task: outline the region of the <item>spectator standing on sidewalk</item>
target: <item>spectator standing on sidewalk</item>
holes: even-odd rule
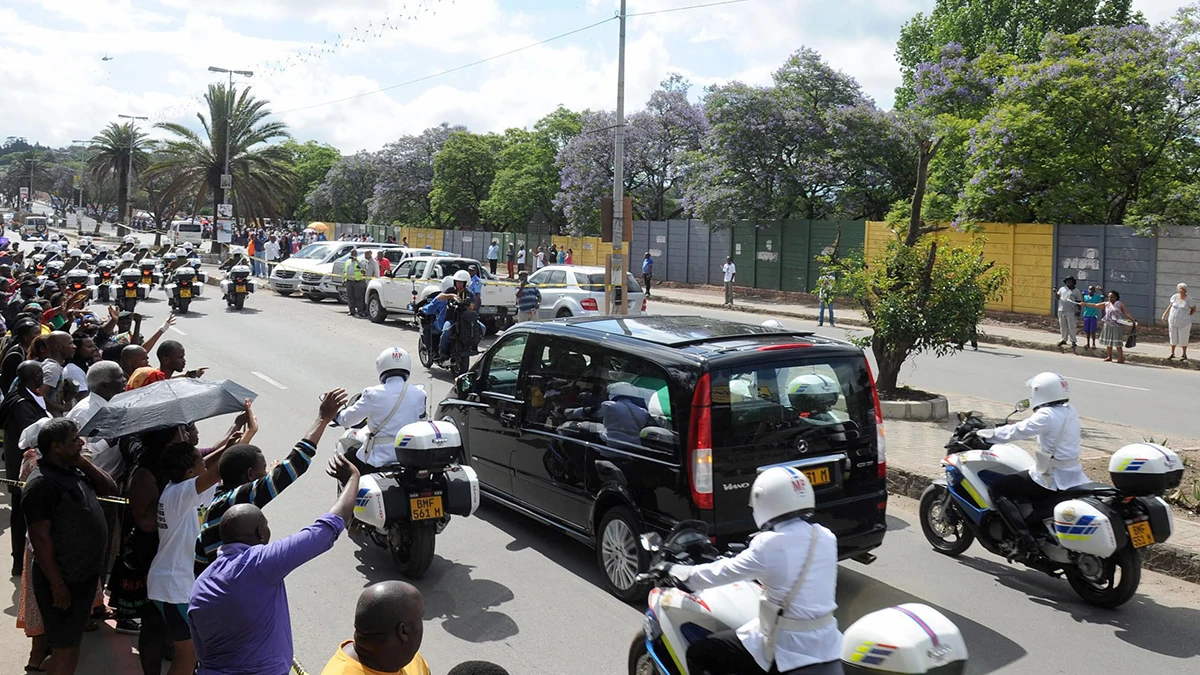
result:
[[[487,251],[487,260],[491,274],[495,275],[497,271],[500,250],[498,240],[493,239]]]
[[[654,266],[654,262],[650,252],[648,250],[644,255],[642,263],[642,271],[643,284],[647,298],[651,296],[651,288]]]
[[[828,309],[830,327],[836,327],[834,315],[833,300],[833,295],[835,283],[835,277],[831,272],[825,271],[818,280],[819,320],[818,326],[823,326],[826,309]]]
[[[524,244],[521,244],[516,256],[517,271],[519,272],[526,271],[526,264],[527,252]]]
[[[5,477],[18,476],[21,468],[23,452],[19,445],[20,436],[25,429],[40,419],[51,416],[40,393],[43,385],[43,367],[36,361],[26,360],[17,367],[15,381],[16,391],[8,393],[0,408],[0,417],[3,421],[5,452]],[[23,504],[22,489],[14,485],[9,485],[10,499],[10,536],[12,548],[12,576],[18,576],[22,574],[26,545],[26,520],[23,514]]]
[[[727,256],[726,261],[721,268],[723,274],[724,292],[724,301],[723,306],[733,308],[733,288],[736,278],[736,267],[731,256]]]
[[[53,652],[45,667],[46,672],[55,675],[73,675],[79,660],[79,646],[90,615],[103,566],[108,532],[97,496],[112,496],[117,488],[112,478],[85,459],[82,454],[84,444],[74,420],[54,419],[45,423],[38,435],[38,447],[43,456],[29,478],[21,500],[35,557],[31,584],[44,624],[45,646]]]
[[[1099,303],[1093,305],[1103,310],[1103,325],[1099,341],[1107,347],[1107,355],[1104,361],[1111,362],[1113,349],[1115,346],[1117,350],[1118,363],[1125,363],[1123,351],[1125,338],[1123,321],[1136,328],[1137,324],[1125,305],[1120,299],[1120,294],[1115,290],[1110,290],[1107,302]]]
[[[1083,327],[1085,338],[1085,349],[1097,349],[1097,338],[1099,330],[1099,309],[1093,305],[1103,302],[1104,297],[1099,286],[1090,285],[1084,299],[1084,305],[1082,309]]]
[[[1177,346],[1182,348],[1182,361],[1188,361],[1187,353],[1193,316],[1198,309],[1195,300],[1188,295],[1188,286],[1184,283],[1178,283],[1177,288],[1177,293],[1171,297],[1162,318],[1168,323],[1169,340],[1171,348],[1169,359],[1174,359]]]
[[[1060,341],[1057,346],[1062,348],[1069,342],[1074,351],[1077,346],[1077,318],[1083,299],[1083,295],[1076,287],[1076,280],[1072,275],[1063,280],[1063,285],[1057,290],[1058,302],[1058,316],[1060,327]]]
[[[541,295],[539,289],[528,282],[528,273],[523,271],[520,274],[520,282],[516,293],[517,323],[534,320],[541,301]]]
[[[509,242],[506,257],[508,277],[510,279],[515,278],[515,269],[516,253],[513,244]]]

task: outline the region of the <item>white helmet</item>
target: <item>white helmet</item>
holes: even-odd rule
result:
[[[61,253],[62,249],[60,245],[56,243],[50,243],[46,248],[47,252],[51,254],[57,254]]]
[[[192,242],[185,242],[183,245],[184,248],[189,251],[193,249],[194,247]]]
[[[381,352],[376,360],[376,371],[381,383],[391,376],[400,375],[407,378],[411,371],[411,358],[407,351],[398,347],[392,347]]]
[[[108,245],[101,244],[97,247],[97,251],[102,254],[106,254],[109,253],[110,249]]]
[[[779,520],[803,515],[815,509],[815,499],[812,487],[807,477],[802,471],[789,467],[774,467],[763,471],[755,480],[751,488],[750,503],[756,525],[761,529]]]
[[[134,236],[130,235],[124,237],[123,242],[125,244],[136,244],[137,240]]]
[[[775,319],[769,319],[762,322],[762,326],[769,329],[776,330],[783,330],[784,328],[783,324],[779,321]]]
[[[163,238],[162,241],[162,245],[169,247],[173,244],[173,240],[169,238]]]
[[[801,413],[819,413],[830,409],[837,403],[839,396],[839,390],[837,384],[831,377],[816,373],[798,375],[789,382],[787,392],[789,401],[793,409]]]
[[[964,640],[958,628],[940,612],[924,604],[909,603],[871,612],[845,629],[841,657],[846,675],[881,675],[888,673],[959,675],[965,671],[968,653]]]
[[[84,246],[89,245],[93,242],[92,241],[90,237],[85,236],[80,239],[80,244]]]
[[[164,254],[163,259],[167,261],[174,261],[179,257],[173,252],[168,252]]]
[[[174,254],[177,256],[188,256],[188,250],[182,247],[174,249]]]
[[[1029,379],[1025,384],[1031,388],[1030,401],[1030,406],[1034,409],[1056,402],[1065,402],[1069,400],[1069,387],[1065,378],[1058,373],[1050,372],[1043,372]]]
[[[133,262],[135,258],[134,254],[131,252],[127,252],[123,254],[121,258],[123,262]]]
[[[68,252],[68,257],[82,257],[83,254],[81,248],[71,248]]]
[[[471,279],[470,273],[465,270],[460,270],[455,272],[453,276],[453,282],[459,282],[470,283]]]
[[[442,279],[441,286],[443,292],[448,292],[453,290],[454,284],[454,279],[451,277],[446,277]]]

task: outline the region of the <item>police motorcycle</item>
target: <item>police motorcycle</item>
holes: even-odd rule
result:
[[[1017,444],[992,443],[977,434],[988,427],[979,412],[958,412],[959,423],[945,447],[949,454],[940,462],[946,474],[924,490],[918,507],[923,534],[937,552],[953,557],[965,552],[976,539],[988,551],[1056,577],[1065,576],[1072,589],[1087,603],[1102,608],[1114,608],[1132,599],[1140,582],[1143,548],[1169,539],[1173,531],[1173,515],[1161,495],[1179,486],[1184,466],[1178,454],[1164,446],[1148,442],[1126,445],[1112,455],[1108,468],[1113,485],[1089,483],[1055,493],[1050,503],[1032,504],[1025,500],[1015,500],[1033,536],[1035,547],[1026,551],[994,505],[988,487],[1009,475],[1026,473],[1035,466],[1033,458]],[[1030,408],[1028,399],[1017,402],[1012,415]]]
[[[38,279],[57,283],[62,276],[65,263],[61,260],[52,260],[44,263],[44,275]]]
[[[165,287],[170,307],[179,314],[187,314],[191,302],[194,297],[199,295],[199,284],[195,269],[185,264],[174,271]]]
[[[463,464],[465,453],[458,428],[450,421],[419,421],[401,427],[394,440],[396,463],[362,475],[350,530],[352,534],[364,533],[377,545],[388,550],[404,575],[414,579],[422,578],[432,562],[436,535],[441,533],[454,515],[470,517],[479,506],[480,490],[477,474],[470,466]],[[365,421],[346,430],[336,443],[337,452],[357,454],[371,442],[372,435]],[[382,380],[391,368],[383,362],[386,356],[382,354],[376,364]],[[408,369],[408,356],[401,353],[403,369]],[[356,394],[346,405],[352,406],[362,394]],[[329,426],[339,426],[335,420]]]
[[[139,284],[143,287],[144,291],[141,297],[144,299],[148,296],[153,287],[162,283],[162,276],[158,266],[158,260],[153,258],[143,257],[139,262],[137,268],[139,272]]]
[[[44,253],[39,252],[29,257],[32,265],[32,271],[41,279],[45,272],[45,262],[47,255]]]
[[[650,571],[639,576],[640,581],[653,581],[641,630],[633,637],[628,656],[628,675],[692,675],[686,661],[687,649],[694,643],[711,634],[740,627],[760,617],[762,591],[758,583],[744,580],[691,593],[669,570],[671,565],[698,565],[723,557],[707,535],[707,523],[687,519],[677,523],[664,539],[656,531],[642,535],[640,544],[651,556]],[[936,609],[913,603],[881,609],[864,616],[844,630],[840,664],[845,675],[882,675],[886,673],[925,673],[941,675],[960,675],[965,671],[968,653],[964,639],[956,626]],[[801,675],[820,666],[788,670],[784,675]],[[734,555],[742,547],[734,545],[726,556]]]
[[[136,267],[127,267],[120,272],[116,280],[111,284],[112,290],[112,301],[124,311],[134,311],[138,301],[145,299],[150,287],[142,283],[142,272]]]
[[[256,291],[256,282],[251,275],[251,266],[239,264],[231,267],[227,275],[220,283],[221,290],[228,306],[238,310],[243,310],[246,296]]]
[[[85,290],[94,295],[93,276],[84,267],[75,267],[67,272],[65,276],[65,282],[63,286],[63,290],[66,296],[70,296],[77,292]]]
[[[96,263],[94,277],[95,289],[93,295],[94,300],[105,303],[109,302],[111,295],[111,285],[114,279],[114,271],[117,265],[116,260],[106,258]]]
[[[422,311],[416,312],[420,322],[421,336],[418,349],[418,356],[422,365],[428,368],[435,364],[447,369],[455,376],[468,372],[470,358],[478,353],[478,345],[485,332],[474,309],[451,299],[451,309],[457,310],[450,329],[452,333],[447,353],[443,356],[440,352],[441,326],[436,325],[436,316]],[[453,292],[453,278],[448,278],[443,281],[443,292]]]

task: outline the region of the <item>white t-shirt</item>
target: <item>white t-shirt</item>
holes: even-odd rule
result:
[[[64,370],[62,366],[52,359],[48,358],[42,362],[43,380],[45,386],[52,389],[56,389],[59,387],[64,375]]]
[[[517,258],[516,259],[519,264],[524,264],[526,260],[526,253],[525,249],[520,249],[517,254]]]
[[[215,495],[217,486],[213,485],[201,495],[196,492],[196,477],[181,483],[170,483],[163,489],[158,505],[159,548],[147,576],[147,590],[149,599],[172,604],[188,604],[195,580],[194,569],[195,544],[200,532],[200,518],[199,509],[210,504]]]
[[[730,282],[734,281],[734,276],[736,273],[736,267],[734,263],[730,262],[722,265],[722,269],[724,273],[724,277],[723,278],[725,282]]]
[[[86,379],[86,373],[81,367],[74,363],[68,363],[63,369],[63,373],[66,378],[75,382],[80,393],[87,393],[88,389]]]
[[[264,245],[265,253],[267,260],[275,260],[279,257],[280,251],[279,244],[273,241],[268,240]]]
[[[1196,301],[1189,295],[1186,299],[1182,297],[1177,293],[1171,297],[1170,306],[1170,310],[1168,314],[1168,321],[1169,325],[1178,326],[1190,325],[1194,317],[1191,313],[1191,308],[1196,307]]]
[[[1071,313],[1078,309],[1080,304],[1083,300],[1082,292],[1078,288],[1070,289],[1064,285],[1059,287],[1057,294],[1059,300],[1058,313]]]

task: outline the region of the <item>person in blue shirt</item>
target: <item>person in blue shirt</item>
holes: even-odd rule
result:
[[[453,325],[457,314],[457,309],[452,309],[451,302],[470,306],[474,301],[474,297],[467,287],[470,282],[466,271],[461,271],[443,280],[443,292],[431,299],[421,310],[423,314],[430,315],[435,317],[426,339],[432,344],[433,332],[440,331],[439,346],[439,355],[445,356],[449,351]]]
[[[646,297],[651,296],[651,281],[653,274],[653,270],[654,262],[649,251],[646,251],[642,264],[642,273]]]
[[[534,320],[536,312],[540,306],[541,298],[540,290],[535,286],[528,283],[528,272],[522,270],[519,274],[519,284],[516,294],[517,323]]]
[[[478,312],[481,301],[483,282],[478,267],[473,264],[469,266],[469,271],[471,275],[471,279],[467,286],[467,288],[474,297],[474,301],[473,308]]]

